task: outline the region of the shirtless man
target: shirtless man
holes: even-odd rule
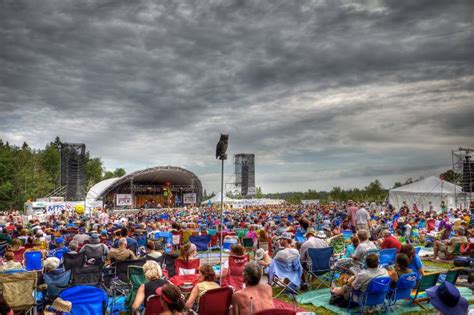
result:
[[[272,288],[267,284],[260,284],[260,280],[262,275],[262,268],[254,261],[245,264],[243,275],[243,279],[246,286],[245,288],[234,293],[232,299],[233,315],[249,315],[259,311],[271,308],[274,308],[272,293]],[[250,311],[252,306],[252,312]]]

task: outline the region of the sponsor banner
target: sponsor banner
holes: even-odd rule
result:
[[[195,204],[196,202],[196,194],[194,193],[184,193],[183,196],[183,203],[186,204]]]
[[[117,194],[116,197],[116,206],[128,206],[132,205],[132,195],[130,194]]]

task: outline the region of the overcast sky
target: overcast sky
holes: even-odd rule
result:
[[[101,156],[107,169],[122,167],[128,172],[151,166],[168,165],[182,166],[196,173],[208,191],[219,190],[220,164],[213,156],[220,132],[230,133],[228,154],[256,153],[256,183],[266,192],[331,188],[336,185],[344,187],[362,187],[378,177],[388,189],[396,181],[411,177],[435,175],[451,167],[451,150],[461,146],[474,148],[474,68],[473,1],[396,0],[388,1],[243,1],[164,1],[96,0],[92,1],[0,0],[0,138],[19,145],[25,142],[40,149],[57,135],[65,142],[84,142],[92,156]],[[231,158],[226,165],[226,181],[232,174]]]

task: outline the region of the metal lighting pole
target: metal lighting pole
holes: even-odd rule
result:
[[[220,233],[220,261],[220,286],[222,286],[222,271],[223,241],[223,210],[224,190],[224,162],[225,160],[223,156],[221,159],[221,165],[222,163],[221,170],[221,201],[220,206],[221,210],[220,217],[220,226],[221,224]]]

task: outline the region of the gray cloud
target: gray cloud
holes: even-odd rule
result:
[[[110,1],[0,1],[0,137],[18,144],[24,141],[40,147],[58,135],[66,141],[86,143],[92,155],[102,156],[108,168],[125,167],[128,171],[161,164],[181,165],[197,172],[210,190],[218,189],[217,163],[212,158],[219,132],[230,132],[231,138],[230,153],[253,152],[257,155],[257,183],[266,191],[318,188],[326,189],[341,182],[343,186],[362,185],[378,175],[387,185],[405,175],[429,175],[450,166],[450,150],[459,146],[473,146],[473,88],[474,40],[472,36],[472,3],[468,1],[266,1]],[[232,169],[230,160],[225,169]]]

